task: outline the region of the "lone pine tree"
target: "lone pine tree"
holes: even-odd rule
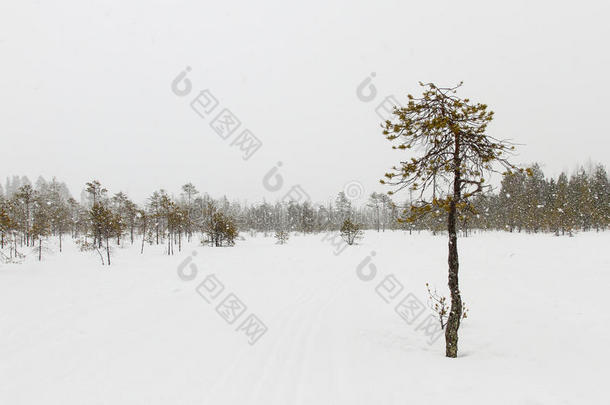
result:
[[[388,194],[407,188],[416,194],[409,208],[404,211],[402,221],[412,221],[429,213],[446,212],[448,236],[448,284],[451,296],[451,304],[445,330],[446,357],[458,357],[458,330],[462,313],[462,301],[460,293],[458,275],[459,266],[456,228],[460,213],[469,206],[468,199],[486,189],[484,174],[496,171],[493,167],[499,165],[508,173],[524,171],[517,168],[506,159],[514,147],[508,142],[496,139],[486,134],[487,125],[493,119],[493,112],[487,110],[487,105],[460,98],[455,94],[462,83],[452,88],[441,88],[432,83],[426,84],[420,83],[424,90],[420,99],[408,94],[408,106],[394,108],[393,122],[388,120],[382,125],[384,136],[394,144],[392,149],[405,150],[414,150],[416,157],[401,162],[390,171],[381,182],[396,188]]]

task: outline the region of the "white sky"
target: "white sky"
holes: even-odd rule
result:
[[[497,114],[489,133],[524,144],[515,163],[541,162],[548,177],[591,159],[610,167],[607,117],[610,80],[608,2],[513,1],[509,2],[473,1],[256,1],[19,1],[0,3],[0,149],[0,181],[9,175],[54,176],[65,181],[77,198],[84,182],[97,178],[114,193],[122,189],[139,202],[160,187],[176,193],[187,180],[213,195],[252,200],[281,198],[293,184],[301,184],[315,201],[332,197],[349,181],[361,181],[367,193],[381,190],[378,180],[389,167],[408,156],[392,149],[379,130],[375,107],[386,95],[395,94],[400,101],[409,92],[419,92],[417,81],[432,81],[445,86],[465,80],[461,95],[488,104]],[[192,97],[179,98],[170,91],[171,80],[188,65],[194,92],[207,88],[263,142],[263,146],[249,161],[242,161],[240,152],[222,139],[188,107]],[[279,160],[285,187],[274,193],[264,190],[261,179]],[[370,104],[358,100],[355,88],[373,71],[378,95]]]

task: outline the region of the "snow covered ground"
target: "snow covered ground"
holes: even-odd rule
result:
[[[381,404],[440,403],[454,398],[458,404],[606,404],[605,384],[610,371],[610,320],[605,293],[610,283],[610,233],[582,233],[573,238],[501,233],[480,234],[460,239],[461,287],[470,315],[461,326],[459,359],[445,359],[443,337],[430,344],[432,329],[420,325],[432,311],[400,311],[407,321],[394,310],[406,296],[406,303],[427,302],[426,281],[446,294],[446,237],[398,232],[368,232],[362,242],[337,254],[334,247],[320,235],[292,237],[286,246],[277,246],[273,238],[248,237],[233,248],[200,247],[194,242],[172,257],[164,256],[163,247],[148,246],[141,257],[138,246],[115,249],[112,267],[102,267],[96,254],[78,252],[69,242],[63,254],[48,254],[40,264],[30,256],[25,263],[0,266],[0,404]],[[242,323],[252,314],[265,324],[268,331],[255,333]],[[229,325],[233,314],[223,304],[234,303],[236,296],[247,308]],[[196,290],[207,286],[209,303]],[[221,283],[224,290],[213,289]]]

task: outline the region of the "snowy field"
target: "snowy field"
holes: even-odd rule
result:
[[[168,257],[161,246],[148,246],[141,257],[138,246],[115,249],[112,267],[102,267],[96,254],[79,252],[68,242],[63,254],[46,253],[41,264],[31,255],[25,263],[0,266],[0,404],[285,404],[407,404],[411,403],[504,404],[607,404],[604,389],[610,370],[610,320],[605,292],[610,284],[610,233],[581,233],[574,238],[489,232],[460,239],[461,288],[470,313],[460,329],[460,358],[444,358],[444,337],[430,343],[429,329],[418,325],[432,312],[427,309],[410,324],[394,310],[407,295],[427,303],[426,281],[446,294],[446,237],[398,232],[368,232],[360,244],[335,255],[335,248],[320,235],[292,237],[286,246],[277,246],[273,238],[248,237],[232,248],[200,247],[194,242],[184,247],[182,253]],[[230,325],[223,317],[223,299],[232,293],[248,308]],[[250,335],[239,327],[251,313],[266,325],[267,332]],[[196,289],[211,273],[206,286],[212,290],[216,279],[225,286],[209,304]],[[388,274],[403,285],[399,294],[389,288]],[[181,263],[183,275],[195,278],[187,281],[177,275]]]

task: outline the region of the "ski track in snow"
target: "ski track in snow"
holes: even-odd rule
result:
[[[343,274],[335,274],[331,281],[325,280],[322,290],[319,284],[310,285],[301,291],[293,303],[280,311],[268,322],[275,327],[265,338],[273,339],[273,343],[266,346],[264,350],[257,351],[254,358],[248,356],[250,348],[244,349],[215,385],[212,395],[206,399],[210,403],[221,404],[227,401],[226,394],[235,384],[235,380],[247,381],[246,376],[250,376],[253,387],[247,392],[240,392],[240,400],[246,401],[250,398],[264,398],[267,404],[278,404],[291,403],[297,405],[304,403],[305,390],[304,377],[307,372],[310,361],[315,355],[316,338],[319,337],[324,312],[346,288]],[[266,398],[270,393],[274,393],[273,398]],[[238,373],[241,378],[235,377]]]

